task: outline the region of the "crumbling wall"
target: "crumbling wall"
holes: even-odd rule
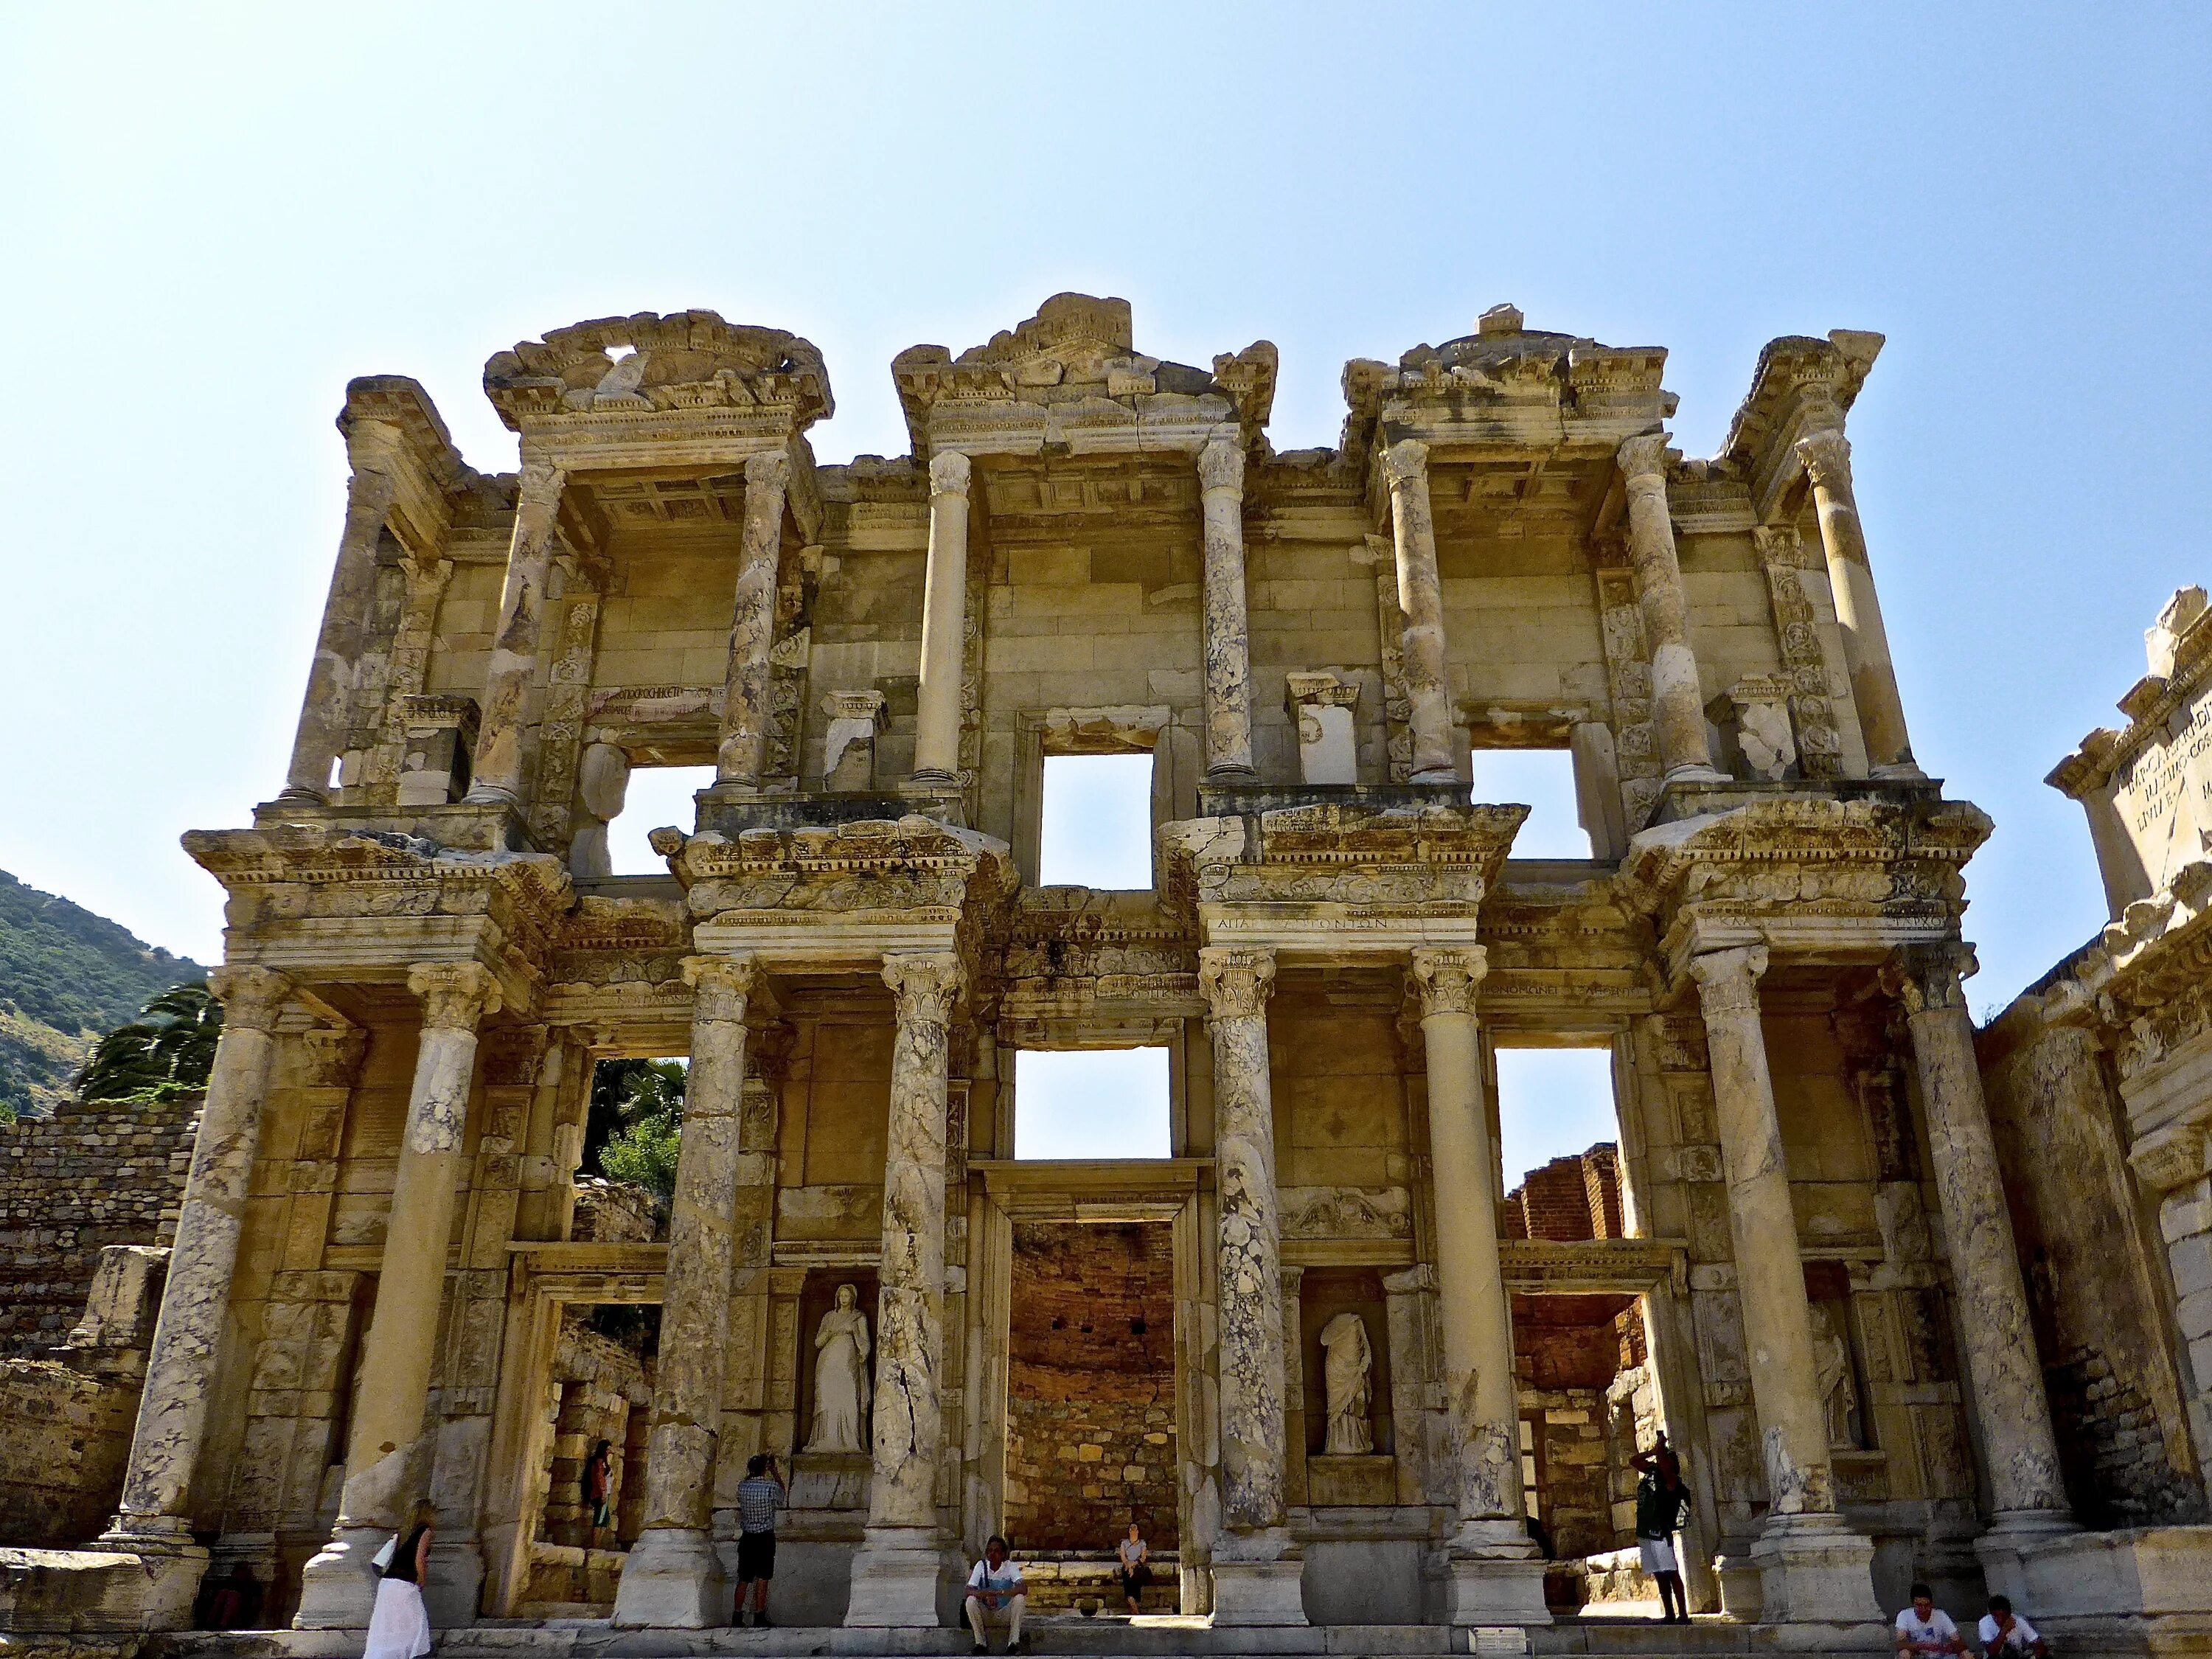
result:
[[[194,1094],[162,1103],[66,1101],[51,1118],[0,1123],[0,1356],[40,1356],[63,1342],[84,1307],[104,1246],[168,1244],[173,1238],[198,1119],[200,1097]]]
[[[2020,1004],[1980,1037],[1984,1086],[2068,1486],[2077,1518],[2096,1528],[2203,1521],[2208,1509],[2184,1419],[2177,1366],[2165,1334],[2142,1229],[2131,1200],[2112,1084],[2090,1034],[2077,1027],[2042,1025],[2032,1006]]]

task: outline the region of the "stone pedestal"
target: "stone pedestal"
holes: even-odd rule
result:
[[[1886,1616],[1872,1589],[1873,1543],[1832,1513],[1770,1517],[1749,1553],[1749,1564],[1756,1572],[1759,1590],[1759,1619],[1765,1623],[1857,1626],[1880,1622]]]
[[[672,1218],[657,1377],[645,1474],[642,1528],[620,1580],[612,1618],[616,1626],[697,1628],[725,1625],[732,1605],[729,1587],[710,1534],[729,1331],[742,1095],[746,1060],[746,1011],[760,976],[754,958],[749,956],[686,957],[684,977],[695,988],[690,1066]]]
[[[405,1127],[398,1164],[375,1303],[361,1368],[339,1515],[330,1543],[305,1567],[295,1628],[366,1628],[376,1591],[369,1559],[406,1521],[410,1506],[427,1488],[434,1429],[428,1421],[428,1404],[480,1020],[500,1006],[498,983],[480,963],[420,965],[410,972],[408,988],[424,1000],[424,1016]]]
[[[788,458],[779,451],[756,454],[747,459],[739,574],[734,597],[726,672],[725,702],[717,757],[717,784],[758,787],[767,753],[771,669],[781,558],[782,519],[789,470]]]
[[[1244,454],[1236,430],[1208,441],[1198,459],[1204,527],[1204,578],[1203,692],[1206,776],[1215,782],[1249,781],[1256,777],[1252,763],[1249,650],[1244,544],[1242,514]]]
[[[1661,432],[1630,439],[1619,447],[1618,459],[1627,496],[1631,557],[1650,659],[1653,722],[1667,781],[1722,781],[1723,776],[1711,763],[1698,666],[1687,639],[1686,603],[1663,475],[1668,434]]]
[[[530,690],[538,668],[541,631],[565,475],[561,467],[526,454],[521,465],[517,504],[500,608],[482,706],[480,733],[469,801],[513,804],[520,799]]]
[[[966,586],[971,463],[964,454],[944,451],[930,461],[930,522],[922,629],[921,659],[913,777],[917,783],[943,787],[957,785],[959,774],[959,743],[966,620]]]
[[[927,1629],[939,1626],[939,1582],[949,1576],[953,1563],[934,1527],[880,1527],[870,1525],[853,1560],[850,1597],[844,1622],[848,1627]]]
[[[147,1367],[118,1513],[99,1547],[141,1558],[147,1574],[144,1626],[155,1630],[187,1628],[209,1553],[194,1540],[190,1528],[190,1488],[205,1427],[209,1401],[228,1308],[248,1181],[256,1155],[275,1042],[274,1026],[292,987],[288,978],[266,969],[223,968],[210,975],[210,988],[224,1006],[224,1024],[213,1061]]]
[[[1460,775],[1446,661],[1444,620],[1426,471],[1427,447],[1408,438],[1389,447],[1382,459],[1392,503],[1400,609],[1405,619],[1402,659],[1412,746],[1411,781],[1416,783],[1455,781]]]
[[[1852,484],[1849,441],[1839,428],[1814,431],[1797,441],[1796,450],[1811,479],[1844,653],[1871,774],[1876,777],[1917,778],[1923,775],[1914,761]]]

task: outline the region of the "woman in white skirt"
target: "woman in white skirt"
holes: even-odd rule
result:
[[[384,1569],[374,1602],[363,1659],[420,1659],[432,1652],[432,1634],[420,1588],[426,1575],[434,1511],[434,1504],[424,1501],[416,1506],[411,1529],[395,1543],[391,1560]]]

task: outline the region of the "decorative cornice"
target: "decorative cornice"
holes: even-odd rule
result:
[[[724,410],[769,414],[794,434],[835,411],[828,379],[820,354],[811,343],[784,331],[728,324],[714,312],[697,310],[663,316],[648,313],[575,324],[495,355],[485,364],[484,391],[510,428],[519,432],[596,416],[636,418]],[[628,354],[611,359],[610,348]]]

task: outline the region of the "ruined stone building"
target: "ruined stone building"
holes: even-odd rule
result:
[[[272,1616],[327,1632],[368,1622],[370,1557],[426,1493],[439,1512],[428,1600],[441,1630],[569,1607],[645,1631],[729,1623],[737,1478],[765,1449],[793,1472],[774,1601],[781,1623],[902,1628],[951,1621],[962,1559],[999,1529],[1047,1553],[1131,1514],[1176,1560],[1168,1599],[1214,1625],[1431,1625],[1541,1626],[1552,1617],[1532,1514],[1562,1555],[1620,1547],[1626,1455],[1662,1426],[1684,1454],[1694,1605],[1850,1645],[1924,1575],[1958,1607],[1987,1583],[2139,1647],[2174,1564],[2203,1561],[2203,1496],[2205,1336],[2157,1361],[2127,1335],[2207,1302],[2199,862],[2119,878],[2115,938],[2022,1017],[1994,1129],[1960,987],[1963,869],[1990,825],[1914,764],[1855,500],[1844,424],[1881,341],[1856,331],[1773,342],[1717,456],[1671,449],[1663,352],[1535,331],[1500,306],[1468,337],[1346,367],[1340,443],[1279,454],[1267,436],[1277,354],[1264,342],[1194,368],[1143,355],[1124,302],[1064,294],[981,346],[910,348],[891,363],[911,451],[825,465],[806,434],[833,407],[828,370],[806,340],[700,312],[585,322],[492,356],[483,387],[520,444],[519,472],[473,471],[414,381],[357,380],[338,420],[354,471],[289,779],[245,824],[185,837],[228,897],[223,1036],[207,1095],[118,1511],[98,1546],[148,1628],[184,1624],[210,1561],[266,1582]],[[574,1225],[593,1066],[641,1056],[689,1058],[682,1154],[665,1228]],[[1020,1055],[1104,1047],[1165,1054],[1169,1156],[1068,1161],[1015,1156]],[[1497,1054],[1525,1046],[1609,1055],[1619,1148],[1577,1160],[1563,1206],[1548,1171],[1506,1205]],[[1139,890],[1042,884],[1048,761],[1150,758],[1152,874]],[[1571,774],[1589,857],[1513,858],[1525,809],[1473,784],[1498,751],[1548,752]],[[608,829],[641,769],[712,766],[692,818],[655,834],[666,874],[612,874]],[[2077,763],[2092,800],[2181,705],[2169,677]],[[2126,1105],[2081,1132],[2102,1180],[2041,1151],[2045,1116],[2104,1086],[2113,1053]],[[592,1437],[621,1448],[625,1498],[612,1528],[579,1525],[572,1462]],[[2034,1279],[2014,1235],[2063,1250],[2117,1227],[2133,1253]],[[607,1310],[657,1310],[650,1342],[577,1334]],[[2051,1398],[2043,1339],[2079,1350],[2082,1388]],[[2088,1457],[2053,1431],[2062,1423],[2118,1425]]]

